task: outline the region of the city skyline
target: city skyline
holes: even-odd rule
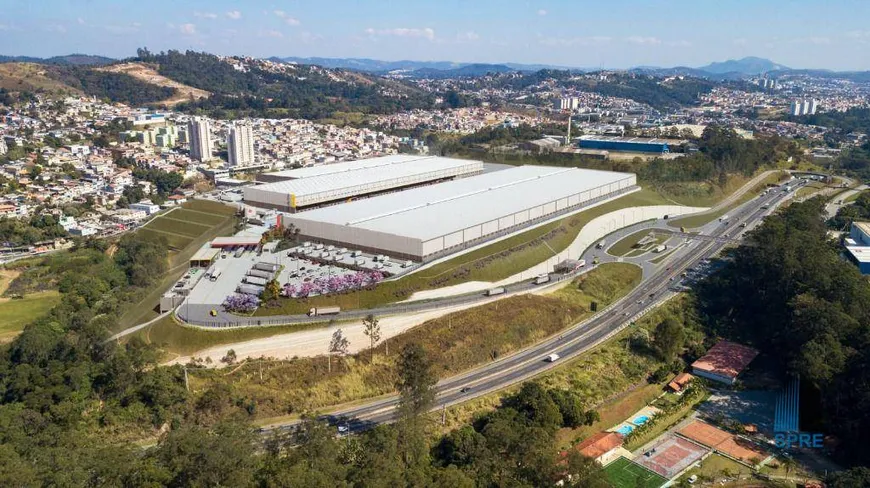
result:
[[[620,1],[603,4],[554,0],[530,2],[485,0],[468,5],[454,0],[403,5],[402,10],[385,1],[361,3],[338,0],[327,10],[318,5],[288,2],[191,1],[182,6],[162,0],[141,4],[119,5],[108,0],[31,2],[12,0],[0,15],[0,44],[5,54],[48,57],[76,52],[120,58],[133,56],[137,47],[147,46],[150,50],[189,49],[227,55],[370,58],[388,60],[453,61],[458,62],[546,64],[590,68],[626,68],[636,66],[700,66],[712,62],[755,55],[795,68],[821,68],[837,70],[870,70],[870,32],[861,20],[870,16],[869,4],[848,0],[833,5],[778,0],[756,3],[741,1],[721,5],[675,0],[654,5],[648,2]]]

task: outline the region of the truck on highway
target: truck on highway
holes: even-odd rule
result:
[[[544,284],[549,282],[550,278],[549,274],[544,273],[539,275],[534,279],[533,284],[538,285]]]
[[[557,354],[553,353],[554,354],[549,354],[546,359],[547,362],[551,362],[551,363],[556,361],[561,357]]]
[[[485,293],[486,296],[494,296],[502,294],[506,291],[504,287],[497,287],[487,290]]]
[[[332,306],[330,307],[313,307],[309,309],[308,316],[335,315],[339,313],[341,309],[337,306]]]
[[[723,215],[717,219],[721,222],[727,222],[728,220],[728,215],[726,214],[727,215]]]
[[[601,249],[605,247],[606,245],[606,241],[607,240],[603,239],[597,243],[596,246],[597,249]]]
[[[219,277],[220,277],[222,272],[219,270],[215,270],[210,273],[209,278],[211,282],[217,281]]]

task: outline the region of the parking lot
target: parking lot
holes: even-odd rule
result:
[[[203,270],[207,275],[196,284],[188,296],[188,305],[199,305],[220,306],[227,297],[242,290],[255,292],[274,276],[282,288],[287,284],[291,289],[314,288],[310,296],[315,296],[318,292],[315,283],[325,283],[331,280],[346,283],[361,271],[368,271],[370,276],[377,272],[386,276],[400,274],[411,270],[417,264],[404,261],[398,262],[387,257],[361,253],[350,249],[314,243],[305,243],[293,248],[275,251],[276,242],[266,244],[261,252],[257,252],[253,246],[228,248],[221,251],[214,263],[207,271]],[[269,265],[277,271],[271,272]],[[265,268],[259,271],[256,267]]]

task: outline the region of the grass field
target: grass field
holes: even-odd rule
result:
[[[419,272],[397,280],[379,284],[374,290],[364,290],[338,295],[311,298],[306,300],[282,299],[281,306],[272,308],[260,308],[254,315],[274,315],[303,313],[313,306],[337,305],[345,309],[370,308],[406,299],[417,291],[443,287],[471,281],[498,281],[546,260],[569,246],[583,227],[591,220],[607,213],[627,207],[671,204],[647,189],[632,194],[565,218],[530,230],[479,249],[438,264]]]
[[[21,332],[25,326],[39,317],[48,313],[60,300],[60,294],[56,291],[45,291],[26,295],[23,299],[0,299],[0,343],[8,342]]]
[[[615,488],[658,488],[668,481],[665,478],[643,467],[632,462],[624,457],[620,457],[603,468],[605,474],[610,484]]]
[[[607,250],[608,254],[615,256],[625,256],[638,248],[633,247],[643,238],[650,234],[652,231],[648,229],[639,231],[624,238],[617,242]],[[654,242],[646,245],[643,249],[651,249],[664,242],[671,236],[664,232],[657,232]]]

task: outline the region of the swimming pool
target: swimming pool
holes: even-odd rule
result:
[[[646,415],[641,415],[631,420],[631,423],[635,425],[640,426],[646,423],[649,419],[650,418]]]
[[[634,429],[635,428],[630,425],[623,425],[623,426],[616,430],[616,432],[623,435],[624,436],[626,436],[631,433]]]

